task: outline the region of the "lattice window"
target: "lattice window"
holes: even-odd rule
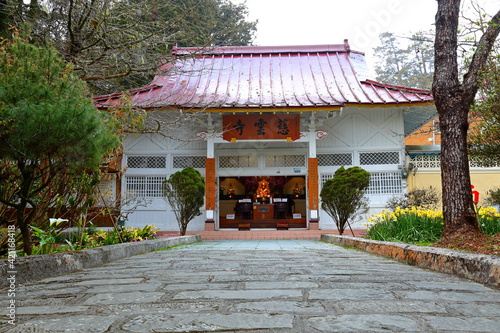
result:
[[[435,154],[433,155],[417,155],[410,159],[413,164],[417,168],[441,168],[441,162],[440,155]],[[474,168],[480,168],[485,166],[477,161],[471,158],[469,161],[469,167]],[[496,163],[492,163],[486,167],[496,167],[500,166]]]
[[[366,194],[399,194],[403,192],[401,175],[398,171],[393,173],[372,173],[370,176],[370,184],[367,190],[366,189]],[[321,186],[324,186],[325,182],[330,179],[334,177],[334,174],[321,174]]]
[[[370,176],[370,185],[366,191],[366,194],[399,194],[403,192],[402,183],[401,173],[397,172],[392,172],[390,173],[372,173]]]
[[[319,154],[317,155],[318,161],[318,165],[321,166],[337,166],[352,165],[352,154],[350,153],[338,153],[334,154]]]
[[[126,191],[140,198],[154,198],[163,197],[163,181],[168,178],[164,176],[142,176],[132,177],[126,176]]]
[[[127,159],[127,164],[128,168],[166,168],[166,156],[128,156]]]
[[[400,164],[400,156],[399,152],[367,152],[359,154],[360,160],[360,165],[374,165],[395,164]]]
[[[253,168],[258,167],[258,156],[220,156],[219,159],[219,168]]]
[[[411,160],[415,167],[418,168],[440,168],[441,164],[440,157],[440,155],[415,155]]]
[[[327,180],[328,180],[334,177],[334,174],[321,174],[320,179],[321,187],[323,187],[323,186]]]
[[[187,167],[200,168],[205,168],[206,164],[206,157],[204,156],[173,156],[173,168],[183,169]]]
[[[267,167],[300,167],[305,166],[306,161],[304,155],[275,155],[271,156],[266,156],[265,165]]]
[[[472,158],[471,157],[469,161],[469,165],[470,167],[479,168],[483,168],[487,167],[489,168],[494,167],[498,168],[500,165],[498,162],[490,160],[485,163],[484,162],[486,161],[481,161],[482,163],[478,162],[480,161],[475,160]]]

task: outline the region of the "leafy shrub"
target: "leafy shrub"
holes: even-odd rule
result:
[[[365,190],[369,187],[370,179],[370,173],[359,167],[352,167],[347,169],[340,167],[335,173],[333,178],[327,180],[323,186],[320,194],[322,202],[322,207],[333,220],[335,223],[340,235],[344,233],[345,227],[349,225],[349,221],[354,217],[367,212],[367,205],[365,197]]]
[[[78,234],[70,235],[66,237],[62,237],[60,231],[57,231],[55,224],[51,224],[46,231],[32,226],[34,236],[37,240],[37,244],[33,248],[33,254],[46,254],[71,250],[70,251],[116,244],[127,242],[134,242],[143,240],[156,239],[158,229],[153,225],[147,225],[142,228],[135,228],[131,227],[127,228],[122,227],[111,231],[98,230],[94,227],[84,228]],[[67,244],[60,244],[64,242]]]
[[[169,203],[176,217],[179,227],[181,235],[185,235],[188,223],[197,216],[201,215],[201,210],[200,210],[204,203],[205,187],[205,180],[199,171],[191,167],[188,167],[171,175],[168,179],[163,182],[164,199]]]
[[[495,188],[493,189],[488,191],[484,200],[486,205],[500,205],[500,188]]]
[[[438,205],[440,200],[440,196],[436,189],[431,186],[430,188],[415,189],[409,192],[402,195],[394,196],[388,200],[386,204],[386,208],[390,210],[395,211],[397,207],[404,209],[414,207],[421,208],[425,210],[435,210]]]
[[[367,238],[384,241],[402,242],[411,243],[431,243],[440,239],[443,229],[443,222],[442,213],[437,211],[417,209],[416,207],[408,208],[403,208],[397,207],[394,212],[385,210],[380,213],[373,216],[369,219],[367,224],[368,228]]]

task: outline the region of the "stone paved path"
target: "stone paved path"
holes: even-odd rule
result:
[[[500,291],[449,275],[436,273],[398,263],[391,260],[313,240],[233,240],[229,241],[208,241],[122,259],[103,266],[24,285],[17,292],[17,325],[13,327],[2,321],[0,332],[282,332],[500,332]],[[0,300],[6,305],[6,291],[2,290]],[[5,318],[5,306],[2,306],[2,318]]]

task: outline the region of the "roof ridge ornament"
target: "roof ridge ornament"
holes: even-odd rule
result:
[[[345,51],[346,49],[347,53],[350,53],[351,49],[350,50],[350,46],[348,42],[348,39],[344,39],[344,43]]]

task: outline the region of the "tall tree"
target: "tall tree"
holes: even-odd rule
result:
[[[377,58],[382,60],[376,64],[375,69],[377,76],[377,80],[384,82],[389,82],[397,84],[402,84],[406,81],[407,73],[406,68],[409,54],[408,50],[401,48],[399,41],[393,33],[385,32],[379,35],[382,46],[374,48],[374,51]]]
[[[433,50],[430,33],[418,32],[412,35],[407,46],[403,47],[400,42],[400,38],[389,32],[380,34],[381,46],[374,48],[375,55],[379,60],[375,67],[378,81],[409,87],[425,89],[430,89],[432,84],[433,64]]]
[[[457,36],[460,10],[460,0],[439,0],[436,17],[435,60],[434,80],[432,88],[436,106],[439,116],[442,142],[441,149],[441,168],[444,227],[443,240],[447,241],[459,237],[464,233],[479,233],[478,223],[472,199],[467,147],[468,115],[479,87],[480,75],[485,65],[494,43],[500,32],[500,11],[493,16],[485,32],[481,37],[462,81],[459,78],[457,54],[458,40]]]
[[[480,94],[472,108],[471,119],[472,123],[469,135],[469,152],[475,163],[487,167],[500,165],[500,56],[497,49],[494,55],[490,57],[480,81]]]
[[[33,38],[55,47],[66,62],[72,62],[78,75],[88,83],[94,94],[116,92],[133,88],[149,83],[151,75],[155,73],[158,67],[169,61],[169,50],[175,42],[191,46],[209,46],[220,43],[242,45],[251,43],[256,28],[255,23],[245,21],[246,9],[244,5],[235,6],[226,0],[80,0],[31,0],[30,5],[24,5],[22,0],[4,0],[6,4],[0,14],[5,14],[13,26],[29,25]]]
[[[180,46],[219,46],[223,45],[234,46],[242,46],[251,45],[256,29],[256,21],[250,22],[245,20],[248,15],[248,10],[245,4],[234,4],[228,0],[171,0],[175,5],[176,10],[182,12],[186,13],[180,22],[181,27],[175,41]]]
[[[99,112],[92,104],[85,84],[59,56],[55,49],[47,47],[39,47],[29,43],[27,39],[15,35],[12,41],[4,40],[0,46],[0,117],[0,179],[8,179],[9,187],[1,186],[0,191],[9,191],[8,195],[0,192],[0,203],[14,210],[17,227],[21,230],[24,250],[27,254],[31,254],[31,238],[30,227],[44,193],[54,185],[53,180],[65,173],[98,170],[104,155],[119,144],[118,138],[113,134],[115,127],[107,114]]]
[[[412,35],[410,39],[410,43],[408,47],[409,52],[412,54],[411,61],[409,68],[411,69],[411,74],[408,78],[408,83],[410,87],[425,89],[431,89],[434,67],[434,48],[432,39],[433,37],[433,32],[424,32],[420,31]]]

